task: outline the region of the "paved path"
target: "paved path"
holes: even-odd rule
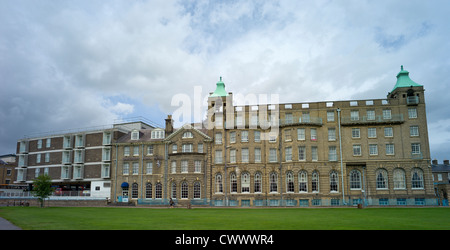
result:
[[[0,218],[0,230],[20,230],[22,229],[18,227],[13,224],[7,220],[1,217]]]

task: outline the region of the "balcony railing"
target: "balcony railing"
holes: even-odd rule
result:
[[[345,126],[346,125],[365,125],[386,124],[400,124],[404,122],[403,114],[394,114],[396,115],[391,115],[391,117],[390,118],[386,118],[381,115],[379,116],[370,117],[366,116],[361,116],[357,118],[351,117],[342,117],[341,120],[341,125]]]

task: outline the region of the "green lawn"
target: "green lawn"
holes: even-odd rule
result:
[[[450,229],[450,208],[367,208],[363,209],[349,208],[317,208],[313,209],[289,208],[247,209],[203,208],[189,209],[181,208],[167,209],[108,207],[97,208],[79,207],[51,207],[47,208],[29,207],[0,207],[0,216],[12,222],[23,229],[33,230],[37,229],[44,230],[149,230],[261,230],[289,230],[293,229],[304,230],[361,230],[381,230],[385,229],[402,230]]]

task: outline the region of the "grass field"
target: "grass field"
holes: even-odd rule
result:
[[[0,207],[0,216],[10,221],[25,230],[389,230],[450,230],[450,208],[367,208],[363,209],[349,208],[324,208],[312,209],[290,208],[244,209],[206,208],[187,209],[181,208],[167,209],[108,207],[51,207],[47,208],[27,207]]]

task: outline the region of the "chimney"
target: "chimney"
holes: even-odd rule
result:
[[[449,160],[445,160],[443,161],[444,165],[449,165]]]
[[[436,159],[432,160],[432,164],[435,165],[439,164],[438,163],[438,161],[439,160]]]
[[[168,116],[165,120],[165,135],[166,137],[172,133],[173,131],[173,122],[174,122],[172,118],[172,115],[168,115]]]

